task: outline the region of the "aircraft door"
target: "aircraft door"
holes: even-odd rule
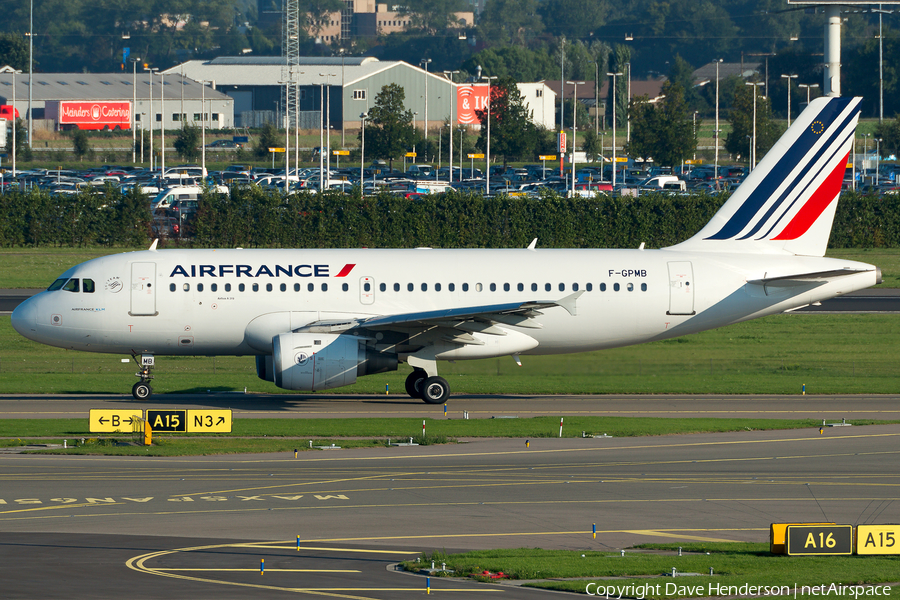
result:
[[[695,314],[694,307],[694,284],[692,272],[692,263],[687,261],[668,262],[670,299],[668,315],[691,315]]]
[[[373,277],[360,277],[360,302],[365,305],[370,305],[374,303],[375,297],[375,283]]]
[[[156,267],[155,263],[139,262],[132,263],[131,282],[131,309],[129,314],[135,316],[154,316],[158,314],[156,309],[155,302]]]

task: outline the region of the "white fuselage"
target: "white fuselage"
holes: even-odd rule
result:
[[[49,345],[92,352],[169,355],[242,355],[271,353],[271,337],[316,322],[531,301],[556,301],[579,291],[573,315],[560,306],[544,309],[533,320],[540,327],[503,324],[505,335],[481,336],[488,344],[456,345],[436,358],[467,359],[501,355],[570,353],[629,345],[687,334],[784,311],[876,284],[876,267],[846,260],[785,255],[696,253],[667,250],[620,250],[504,249],[437,250],[433,249],[235,250],[170,250],[134,252],[95,259],[67,270],[60,279],[80,279],[79,291],[54,290],[40,293],[15,310],[13,325],[23,335]],[[832,279],[770,288],[751,281],[795,274],[832,271],[851,268],[861,272]],[[85,279],[92,281],[94,292],[85,292]]]

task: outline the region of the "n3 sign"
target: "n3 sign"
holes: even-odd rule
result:
[[[228,433],[232,431],[232,410],[188,410],[187,419],[187,432],[203,433],[204,432]]]

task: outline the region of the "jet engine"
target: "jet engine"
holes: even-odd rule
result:
[[[322,333],[285,333],[273,337],[272,375],[276,385],[284,389],[303,391],[314,391],[335,388],[353,384],[359,376],[397,370],[398,358],[396,354],[379,352],[367,346],[364,341],[354,336]],[[261,376],[268,373],[268,356],[257,360],[258,371],[262,365]]]

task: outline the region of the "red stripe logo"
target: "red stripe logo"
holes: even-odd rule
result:
[[[335,277],[339,278],[347,276],[357,264],[345,264],[341,270]]]
[[[782,231],[772,240],[794,240],[804,235],[840,192],[843,179],[849,156],[849,152],[825,180]]]

